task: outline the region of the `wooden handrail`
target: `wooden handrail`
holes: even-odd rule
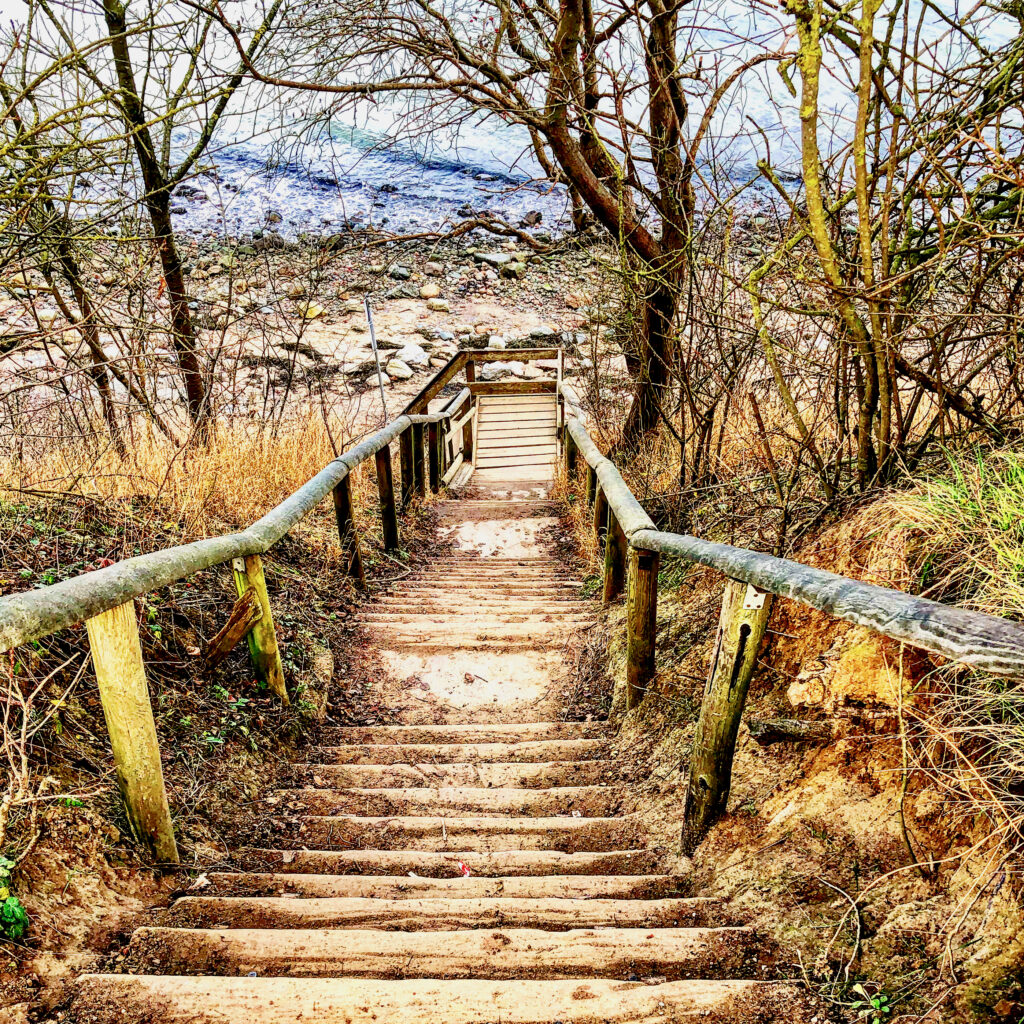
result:
[[[576,480],[576,457],[581,452],[588,465],[587,499],[593,501],[595,536],[605,536],[604,592],[606,603],[618,593],[627,564],[627,617],[626,710],[636,707],[656,675],[657,585],[660,556],[667,554],[723,571],[727,578],[715,645],[693,741],[683,819],[682,852],[691,854],[726,808],[730,789],[732,763],[747,690],[756,665],[757,652],[767,626],[772,595],[790,599],[967,666],[1017,680],[1024,679],[1024,627],[1003,618],[943,604],[900,591],[858,581],[787,559],[690,536],[659,531],[610,461],[603,456],[585,428],[578,400],[568,384],[560,385],[566,419],[562,448],[569,483]]]
[[[1024,678],[1024,627],[1001,617],[947,605],[900,591],[858,581],[786,559],[680,534],[660,532],[630,490],[613,463],[602,455],[580,419],[567,417],[567,428],[577,448],[595,472],[605,497],[631,548],[676,556],[720,570],[730,577],[753,585],[764,591],[802,603],[957,662],[1001,676]]]
[[[468,402],[471,416],[476,400],[470,387],[464,387],[438,412],[426,413],[430,400],[471,360],[484,362],[508,357],[506,353],[462,350],[434,376],[402,415],[340,456],[255,523],[241,531],[137,556],[38,590],[0,597],[0,653],[85,621],[87,626],[105,717],[111,737],[118,780],[130,820],[139,837],[161,862],[178,860],[161,767],[160,753],[146,682],[133,599],[215,565],[231,563],[238,595],[253,591],[261,613],[253,617],[247,637],[255,673],[286,704],[288,696],[260,557],[329,494],[333,495],[339,535],[349,572],[359,587],[366,583],[348,476],[353,469],[372,456],[376,463],[385,549],[399,549],[398,503],[393,486],[390,443],[401,438],[402,503],[425,489],[423,438],[425,426],[429,441],[429,482],[434,491],[454,475],[446,464],[450,457],[457,470],[465,450],[465,431],[457,431],[458,455],[445,451],[452,417]],[[520,359],[554,358],[558,349],[516,350]]]

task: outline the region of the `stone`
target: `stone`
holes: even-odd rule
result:
[[[512,262],[516,259],[515,254],[507,252],[479,252],[474,254],[474,257],[478,262],[486,264],[496,269]]]
[[[412,274],[411,269],[403,265],[395,264],[389,271],[389,276],[396,281],[408,281]]]
[[[438,298],[440,295],[440,286],[435,282],[428,282],[420,287],[419,293],[421,298],[429,300]]]
[[[534,340],[546,341],[554,338],[556,334],[555,330],[551,327],[547,325],[541,325],[531,329],[529,333],[530,338]]]
[[[429,361],[429,365],[433,368],[438,369],[444,368],[447,364],[448,360],[437,356],[432,356]]]
[[[391,349],[396,350],[402,348],[405,342],[400,341],[387,334],[383,334],[376,337],[377,347],[380,349]]]
[[[295,299],[304,297],[306,294],[306,288],[300,281],[292,281],[286,289],[286,293],[287,297]]]
[[[430,298],[427,302],[427,309],[434,312],[450,312],[450,306],[447,300],[440,298]]]
[[[531,380],[539,379],[545,376],[544,372],[540,367],[533,364],[526,364],[523,372],[521,375],[524,379]]]
[[[390,299],[414,299],[419,298],[419,289],[412,283],[404,282],[391,289],[385,293],[385,298]]]
[[[242,245],[238,247],[237,251],[239,255],[248,256],[254,256],[258,254],[255,246],[246,244],[248,245]]]
[[[508,368],[511,373],[518,377],[525,377],[526,364],[519,360],[508,363]]]
[[[269,210],[264,221],[268,224],[280,224],[283,218],[280,213],[275,210]]]
[[[507,348],[507,342],[505,338],[499,335],[490,335],[487,340],[488,348],[502,350]]]
[[[303,311],[303,315],[305,319],[314,319],[323,315],[326,311],[324,308],[315,303],[309,302]]]
[[[526,213],[520,222],[520,227],[534,227],[540,224],[544,218],[540,211],[533,210]]]
[[[502,266],[499,272],[501,277],[507,279],[520,279],[526,274],[527,268],[524,263],[512,262]]]
[[[429,361],[429,357],[427,351],[420,345],[414,343],[410,343],[405,345],[396,352],[395,359],[412,366],[425,366]]]
[[[404,362],[399,359],[390,359],[385,368],[385,371],[390,378],[401,380],[408,380],[414,375],[414,371]]]
[[[442,276],[445,271],[444,265],[435,261],[430,261],[425,264],[424,271],[427,276]]]
[[[496,380],[507,374],[510,368],[509,365],[503,362],[488,362],[479,368],[479,379],[483,381],[491,381]]]

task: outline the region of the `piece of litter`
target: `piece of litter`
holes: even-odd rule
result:
[[[458,862],[458,867],[461,874],[465,877],[469,877],[471,874],[471,869],[462,861]]]
[[[210,885],[210,881],[207,874],[203,873],[198,876],[190,887],[190,891],[193,890],[202,889]]]
[[[582,812],[578,810],[574,810],[571,812],[573,817],[578,818],[582,817]]]
[[[408,877],[413,878],[415,879],[420,877],[415,872],[411,871],[408,872]]]

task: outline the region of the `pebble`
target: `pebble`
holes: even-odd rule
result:
[[[412,274],[411,269],[402,265],[396,264],[389,270],[389,276],[396,281],[408,281]]]
[[[432,311],[437,312],[450,312],[450,306],[447,300],[439,298],[429,298],[427,302],[427,308]]]
[[[428,352],[421,346],[414,343],[410,343],[405,345],[396,352],[395,359],[411,366],[423,366],[427,364],[429,360]]]
[[[390,359],[385,368],[385,371],[389,377],[401,380],[408,380],[414,375],[413,370],[404,362],[399,359]]]
[[[490,335],[487,342],[488,348],[501,350],[507,348],[507,342],[505,338],[499,335]]]
[[[440,295],[440,286],[435,282],[429,282],[420,287],[419,294],[422,299],[437,299]]]
[[[444,265],[435,261],[431,261],[426,263],[424,270],[427,276],[442,276],[444,273]]]

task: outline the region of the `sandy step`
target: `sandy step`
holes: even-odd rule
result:
[[[451,763],[540,762],[594,760],[607,758],[609,747],[608,741],[603,739],[578,739],[574,740],[557,740],[525,741],[517,743],[437,744],[359,744],[319,747],[310,755],[326,763],[399,764],[415,764],[424,762]]]
[[[144,927],[132,934],[125,966],[145,974],[218,975],[236,976],[254,972],[261,976],[463,979],[528,979],[661,977],[669,981],[691,978],[724,978],[748,976],[757,966],[751,931],[741,928],[662,928],[578,929],[564,932],[518,929],[394,933],[368,929],[212,930]]]
[[[578,722],[560,722],[556,721],[507,724],[399,725],[389,726],[335,727],[324,731],[336,743],[376,744],[385,743],[419,744],[424,743],[511,743],[524,741],[601,738],[611,735],[615,730],[607,721]]]
[[[382,634],[385,642],[397,642],[406,637],[433,639],[457,639],[464,638],[468,641],[493,640],[501,642],[507,639],[518,640],[540,640],[538,630],[548,633],[564,632],[574,627],[593,625],[594,617],[579,618],[563,617],[553,615],[545,618],[522,616],[517,620],[510,617],[488,619],[474,618],[458,622],[450,618],[425,616],[402,618],[395,616],[378,621],[362,620],[363,628],[375,634]]]
[[[633,848],[638,845],[639,831],[636,822],[622,818],[523,817],[453,817],[419,816],[397,817],[316,816],[310,815],[282,822],[281,839],[289,838],[296,846],[325,848],[410,849],[431,851],[474,850],[482,852],[517,849],[543,849],[578,852]]]
[[[677,981],[651,985],[614,980],[522,981],[473,981],[259,978],[240,978],[110,975],[86,975],[79,981],[72,1012],[81,1024],[122,1024],[126,1021],[192,1024],[300,1024],[419,1024],[443,1020],[445,1024],[551,1024],[557,1020],[565,1024],[660,1024],[689,1019],[710,1023],[766,1020],[806,1021],[796,1005],[797,989],[779,984],[738,981]]]
[[[632,849],[571,853],[549,850],[503,850],[494,852],[462,850],[439,852],[434,851],[357,849],[353,850],[290,850],[249,848],[236,851],[232,856],[233,863],[251,871],[301,873],[353,874],[382,876],[405,875],[411,872],[423,877],[438,878],[462,878],[464,868],[471,872],[471,877],[531,877],[597,875],[636,875],[659,872],[661,853],[658,849]]]
[[[441,765],[428,763],[389,765],[294,764],[288,767],[282,780],[296,785],[326,788],[403,788],[448,786],[489,788],[493,787],[542,788],[566,786],[590,786],[614,780],[616,763],[606,760],[561,762],[481,764],[467,763]]]
[[[624,793],[617,787],[593,786],[571,786],[545,790],[531,789],[466,787],[358,788],[335,790],[307,788],[271,791],[263,800],[265,804],[277,810],[302,811],[316,815],[404,816],[447,815],[451,814],[529,817],[548,817],[578,813],[584,817],[608,818],[623,811]]]
[[[701,898],[678,898],[647,900],[528,898],[415,898],[391,900],[352,897],[310,898],[185,896],[164,913],[163,925],[191,928],[367,928],[388,931],[440,931],[460,929],[515,927],[551,930],[605,927],[668,928],[706,926],[717,905],[713,900]]]
[[[681,898],[688,895],[688,877],[681,875],[596,875],[490,877],[475,875],[444,878],[420,877],[414,873],[395,876],[240,872],[236,873],[215,872],[205,875],[208,886],[197,895],[339,897],[395,899],[410,898],[508,898],[636,899]]]
[[[420,601],[412,602],[407,596],[396,596],[377,599],[372,607],[379,611],[364,613],[371,615],[390,615],[390,609],[418,609],[423,613],[463,614],[467,612],[488,612],[493,611],[513,613],[530,612],[540,614],[559,613],[583,613],[596,614],[595,605],[590,602],[566,599],[547,600],[529,597],[522,598],[510,595],[502,595],[497,599],[485,600],[465,598],[459,593],[453,593],[442,600]]]
[[[365,612],[358,616],[359,621],[368,627],[399,630],[414,628],[426,629],[436,633],[471,633],[491,629],[506,630],[517,625],[534,626],[574,627],[593,624],[598,617],[592,612],[573,612],[556,609],[538,612],[530,608],[516,609],[510,607],[496,612],[471,607],[441,611],[428,611],[410,603],[401,608],[394,608],[386,612]]]

